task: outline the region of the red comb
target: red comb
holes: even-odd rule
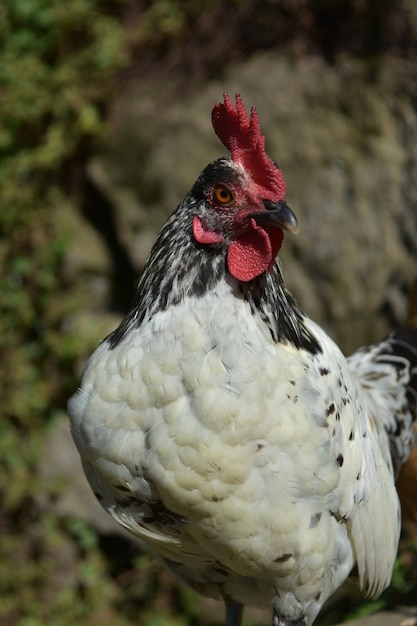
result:
[[[261,134],[258,114],[253,106],[249,119],[241,95],[236,93],[236,110],[228,95],[224,93],[224,104],[218,102],[214,107],[212,113],[212,121],[213,127],[218,137],[231,153],[232,160],[250,171],[255,182],[269,192],[267,199],[278,201],[285,198],[286,186],[282,173],[268,156],[265,151],[265,137]]]

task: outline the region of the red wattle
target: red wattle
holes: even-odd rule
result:
[[[283,237],[283,233],[281,229],[273,228],[268,233],[251,219],[251,228],[240,235],[229,245],[227,257],[228,268],[231,275],[243,282],[249,281],[260,275],[267,270],[271,270],[276,256],[282,243]]]

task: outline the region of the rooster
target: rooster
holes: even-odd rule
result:
[[[256,109],[248,115],[239,94],[234,104],[227,95],[213,108],[212,121],[215,132],[232,156],[209,163],[162,229],[148,259],[131,309],[118,328],[102,342],[86,364],[80,387],[68,403],[72,434],[93,492],[106,511],[126,529],[147,543],[177,577],[202,594],[225,601],[227,626],[239,626],[244,605],[271,608],[273,626],[311,626],[324,603],[355,569],[364,593],[375,599],[390,582],[400,534],[400,509],[394,478],[413,448],[417,376],[417,328],[402,327],[380,343],[361,349],[347,360],[327,334],[304,314],[284,285],[277,255],[283,240],[283,231],[298,232],[297,218],[285,201],[286,187],[281,169],[267,155]]]

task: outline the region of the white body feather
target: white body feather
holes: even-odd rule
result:
[[[305,324],[318,340],[324,352],[314,355],[287,343],[273,342],[268,329],[243,300],[235,297],[230,286],[223,280],[213,290],[162,311],[136,329],[131,329],[114,350],[104,341],[89,360],[79,389],[69,404],[73,436],[80,453],[88,480],[104,508],[132,533],[145,540],[187,582],[203,592],[218,598],[221,594],[241,603],[276,607],[291,619],[305,613],[311,623],[325,600],[343,583],[356,562],[362,587],[372,596],[378,595],[389,583],[400,531],[400,514],[387,439],[378,425],[379,407],[362,386],[354,359],[352,368],[325,332],[306,318]]]

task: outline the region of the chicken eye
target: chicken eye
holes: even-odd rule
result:
[[[214,191],[214,195],[216,200],[220,203],[222,204],[226,204],[230,203],[233,199],[233,195],[229,188],[224,185],[217,185]]]

